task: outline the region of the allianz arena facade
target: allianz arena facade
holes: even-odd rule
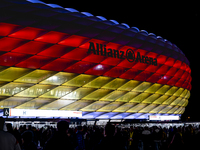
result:
[[[80,12],[71,8],[64,8],[58,5],[45,3],[37,0],[1,0],[0,3],[0,76],[0,110],[5,108],[29,110],[47,110],[70,111],[81,112],[81,118],[86,119],[147,119],[149,115],[172,116],[179,116],[184,113],[186,107],[190,96],[191,84],[191,70],[189,66],[189,62],[181,50],[175,45],[159,36],[134,27],[130,27],[124,23],[120,24],[114,20],[108,20],[100,16],[95,16],[86,12]]]

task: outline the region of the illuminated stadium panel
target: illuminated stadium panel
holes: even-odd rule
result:
[[[4,0],[0,2],[2,7],[8,8],[0,11],[9,11],[8,16],[5,16],[0,19],[0,109],[6,108],[48,110],[82,111],[83,115],[82,118],[111,119],[146,119],[150,115],[179,115],[183,114],[188,103],[191,87],[191,70],[189,66],[189,62],[180,49],[168,41],[142,30],[140,31],[134,27],[130,28],[127,24],[119,24],[115,21],[109,21],[102,17],[95,17],[88,13],[81,13],[73,9],[53,8],[42,2],[20,0],[15,2],[8,0]],[[27,12],[28,15],[39,17],[33,22],[29,17],[23,16],[21,12]],[[35,10],[45,13],[35,14]],[[16,10],[18,17],[13,19]],[[30,10],[23,8],[24,4],[28,8],[32,8]],[[16,6],[13,11],[11,6]],[[54,23],[48,25],[48,22]]]

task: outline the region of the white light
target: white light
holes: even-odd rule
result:
[[[82,117],[82,112],[80,111],[73,111],[57,110],[40,110],[18,109],[10,109],[10,113],[9,116],[21,116],[32,117],[30,116],[37,117]]]
[[[181,118],[178,116],[154,116],[150,115],[149,118],[149,120],[178,120]]]
[[[103,69],[103,65],[100,64],[96,66],[95,69],[98,70],[102,70]]]

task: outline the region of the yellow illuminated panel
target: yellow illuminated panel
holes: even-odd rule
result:
[[[150,113],[157,113],[166,107],[168,105],[160,105],[158,106],[149,112]]]
[[[117,78],[113,80],[101,88],[116,90],[117,89],[126,83],[128,80],[124,79]]]
[[[72,73],[60,72],[52,76],[41,82],[39,83],[42,84],[49,84],[56,85],[60,85],[72,79],[78,75],[74,73]]]
[[[112,111],[115,112],[125,112],[137,104],[138,103],[127,103],[123,104],[122,106],[120,106],[114,110]]]
[[[141,81],[131,80],[129,81],[119,88],[117,89],[120,90],[130,91],[141,83]]]
[[[178,105],[178,103],[184,98],[178,97],[169,105]]]
[[[149,104],[141,103],[133,107],[127,111],[126,112],[132,113],[136,113],[148,105]]]
[[[112,90],[100,89],[97,90],[88,95],[84,97],[83,98],[83,99],[90,100],[99,100],[100,99],[111,92],[112,92]]]
[[[50,99],[40,98],[36,98],[34,99],[33,99],[16,107],[16,108],[21,109],[36,109],[40,108],[40,107],[45,105],[55,100],[56,99]]]
[[[35,70],[30,73],[14,81],[16,82],[20,82],[33,83],[37,83],[55,74],[57,72],[45,70]]]
[[[143,92],[147,89],[153,84],[149,82],[143,82],[140,84],[131,91],[139,92]]]
[[[165,100],[162,104],[168,105],[172,103],[177,97],[173,96],[169,97],[166,101]]]
[[[129,92],[127,93],[121,97],[116,100],[116,101],[127,102],[128,102],[139,94],[141,93],[135,92]]]
[[[168,85],[164,85],[157,91],[156,92],[157,94],[161,94],[162,95],[166,93],[170,88],[170,86]]]
[[[188,91],[189,90],[185,89],[180,96],[181,97],[185,97],[187,95]]]
[[[114,91],[109,94],[100,99],[100,100],[107,101],[113,101],[119,98],[128,92],[126,91]]]
[[[162,85],[157,83],[154,83],[153,85],[144,91],[145,92],[150,93],[154,93],[159,89],[163,86]]]
[[[99,101],[95,102],[91,104],[90,105],[85,107],[80,110],[82,111],[95,111],[106,105],[110,103],[111,102],[102,101]]]
[[[67,82],[62,85],[72,86],[76,86],[79,87],[84,85],[93,80],[97,77],[96,76],[90,75],[81,74],[79,75]]]
[[[185,110],[185,107],[183,107],[178,114],[183,114]]]
[[[9,98],[8,98],[2,101],[0,101],[0,107],[9,108],[13,108],[23,103],[32,99],[32,98],[17,97],[11,97]]]
[[[171,110],[170,110],[166,113],[172,114],[180,107],[178,106],[173,107]]]
[[[190,91],[188,90],[187,89],[187,94],[185,96],[186,99],[189,99],[190,95]]]
[[[48,109],[53,110],[57,110],[70,104],[74,102],[73,100],[58,100],[54,101],[44,106],[43,106],[40,108],[38,109],[43,109],[47,110]]]
[[[139,111],[139,113],[147,113],[153,109],[158,105],[155,104],[151,104]]]
[[[162,104],[163,102],[169,98],[170,97],[166,95],[162,95],[162,96],[158,98],[158,99],[153,102],[155,104]]]
[[[99,76],[101,77],[98,77],[85,85],[84,86],[84,87],[99,88],[103,86],[109,82],[113,80],[113,78],[109,77],[105,77]]]
[[[80,109],[85,107],[91,104],[92,103],[94,102],[92,101],[82,100],[78,100],[80,101],[77,101],[66,106],[60,109],[61,110],[65,110],[76,111],[80,110]]]
[[[76,99],[77,100],[82,98],[89,94],[95,90],[97,89],[89,88],[79,88],[77,89],[63,97],[60,99]]]
[[[182,98],[181,101],[176,105],[181,106],[185,103],[186,99]]]
[[[0,81],[7,81],[9,82],[19,78],[20,77],[30,72],[31,70],[32,69],[20,68],[14,67],[10,67],[0,72]]]
[[[166,106],[165,108],[158,112],[161,113],[167,113],[171,108],[172,110],[173,106]]]
[[[35,85],[17,94],[16,95],[16,96],[29,97],[37,97],[49,91],[56,86],[52,85],[42,85],[36,84],[38,85]]]
[[[122,102],[113,102],[97,110],[97,112],[110,112],[123,104],[125,103]]]
[[[144,103],[152,103],[153,102],[161,96],[162,95],[156,94],[152,94],[152,95],[148,97],[143,101],[141,102]]]
[[[0,88],[0,95],[5,96],[11,96],[16,94],[32,86],[33,86],[33,84],[25,83],[16,83],[12,82],[10,83],[5,85],[1,87]]]
[[[179,88],[174,86],[170,88],[165,94],[166,95],[170,95],[170,96],[174,94],[178,89]]]
[[[172,114],[179,114],[179,113],[182,109],[184,107],[180,107]]]
[[[77,87],[72,87],[64,86],[60,86],[58,87],[57,87],[42,95],[39,97],[48,98],[58,98],[62,97],[75,90]]]
[[[151,95],[150,93],[142,93],[140,94],[134,98],[130,101],[128,102],[134,102],[139,103],[143,101],[145,99]]]
[[[181,95],[184,90],[184,88],[179,88],[173,95],[178,97],[179,96]]]
[[[185,107],[188,105],[188,100],[186,100],[182,106]]]

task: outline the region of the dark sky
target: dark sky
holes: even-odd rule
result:
[[[130,27],[134,26],[142,30],[146,30],[147,32],[157,34],[155,35],[160,36],[175,44],[183,51],[190,62],[190,66],[192,71],[192,85],[191,96],[189,100],[189,103],[183,116],[183,118],[190,116],[192,120],[200,119],[200,101],[198,96],[199,94],[199,88],[200,80],[198,79],[199,73],[200,56],[198,44],[200,39],[199,37],[200,31],[199,29],[200,25],[200,15],[198,6],[197,2],[195,3],[174,3],[168,3],[168,1],[157,3],[148,2],[144,1],[107,1],[103,0],[99,1],[95,1],[57,0],[40,0],[46,3],[50,3],[57,4],[63,7],[68,8],[73,8],[81,12],[88,12],[96,16],[102,16],[109,20],[115,20],[121,23],[127,23]]]

